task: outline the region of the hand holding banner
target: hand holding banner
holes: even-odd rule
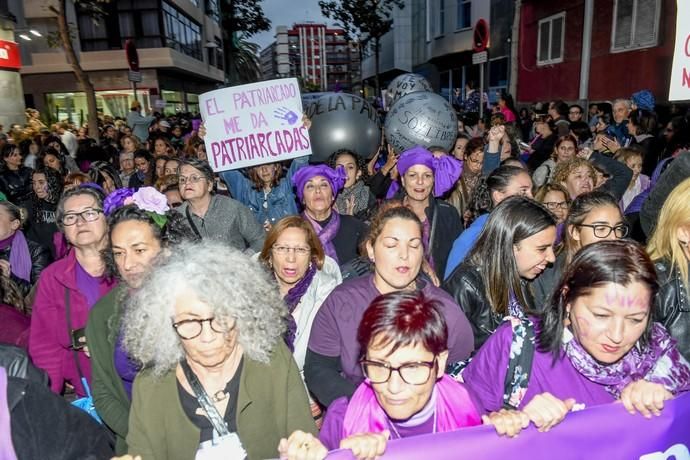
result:
[[[220,89],[202,94],[199,99],[201,113],[207,133],[204,140],[210,163],[215,172],[281,161],[311,154],[311,144],[307,128],[302,121],[302,103],[297,79],[291,78],[263,82]]]

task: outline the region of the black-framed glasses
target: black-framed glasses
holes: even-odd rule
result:
[[[103,209],[87,209],[79,213],[68,213],[63,215],[62,220],[62,226],[71,226],[76,224],[79,218],[80,218],[86,222],[91,222],[96,221],[103,212]]]
[[[393,371],[397,372],[404,382],[411,385],[422,385],[428,382],[433,370],[436,368],[436,356],[431,362],[422,361],[405,363],[397,367],[394,367],[386,363],[364,359],[360,361],[363,374],[369,379],[371,383],[379,384],[388,382],[391,376]]]
[[[548,209],[552,211],[555,211],[559,209],[559,208],[564,210],[568,209],[568,204],[565,200],[560,202],[543,202],[544,206]]]
[[[179,337],[185,340],[190,340],[199,336],[202,332],[204,323],[208,323],[212,331],[225,334],[230,332],[235,328],[235,324],[229,327],[228,322],[215,317],[200,319],[189,319],[176,322],[172,325]]]
[[[578,227],[588,227],[593,229],[594,236],[598,238],[607,238],[613,231],[617,239],[618,238],[621,239],[626,237],[629,233],[629,226],[626,224],[620,224],[612,227],[608,225],[602,224],[579,224]]]

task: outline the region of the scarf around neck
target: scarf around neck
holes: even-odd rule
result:
[[[294,342],[296,337],[297,325],[293,314],[297,306],[310,286],[316,272],[316,268],[314,263],[310,263],[305,275],[287,292],[284,298],[284,301],[288,308],[287,323],[287,329],[285,335],[285,340],[286,344],[291,351],[294,352]]]
[[[579,373],[592,382],[605,386],[608,392],[618,399],[623,389],[632,382],[643,379],[653,383],[661,384],[669,391],[674,394],[683,391],[690,390],[690,365],[680,354],[676,346],[676,340],[671,337],[661,324],[653,323],[648,346],[643,351],[637,344],[620,360],[616,363],[608,365],[599,363],[585,350],[568,329],[564,330],[563,343],[564,351],[572,364]]]
[[[434,388],[436,403],[435,411],[437,432],[446,432],[481,424],[481,418],[470,397],[465,387],[452,379],[448,375],[444,375],[441,379],[437,381]],[[360,384],[348,403],[343,423],[342,440],[354,434],[367,433],[380,433],[389,428],[392,422],[380,405],[371,384],[368,379]]]
[[[332,241],[340,229],[340,217],[339,213],[332,209],[330,218],[324,227],[323,227],[306,212],[302,212],[302,216],[309,221],[314,228],[327,256],[333,258],[339,265],[339,261]]]

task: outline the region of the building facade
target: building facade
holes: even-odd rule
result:
[[[675,36],[676,0],[564,0],[557,2],[542,0],[523,0],[520,29],[518,101],[524,103],[559,98],[570,101],[590,102],[607,101],[620,97],[629,97],[634,92],[644,89],[651,90],[658,101],[667,101]]]
[[[144,111],[198,111],[198,95],[223,84],[224,77],[219,5],[218,0],[119,0],[103,4],[106,13],[100,22],[95,22],[93,18],[68,1],[67,20],[76,26],[74,46],[82,67],[89,75],[95,87],[99,113],[114,116],[126,116],[134,96],[134,88],[129,79],[129,69],[124,49],[125,41],[132,39],[137,46],[142,80],[137,85],[137,98],[142,104]],[[31,40],[19,39],[23,64],[21,72],[26,104],[41,111],[45,119],[54,120],[70,119],[78,123],[86,118],[86,100],[61,48],[50,47],[45,39],[30,36]],[[46,0],[24,0],[16,14],[21,20],[19,27],[38,31],[45,37],[55,33],[56,27],[54,17],[45,6]]]

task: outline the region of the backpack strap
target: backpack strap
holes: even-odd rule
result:
[[[508,409],[517,410],[527,390],[531,373],[533,359],[535,351],[535,335],[534,326],[530,320],[526,318],[511,317],[507,320],[511,322],[512,330],[512,340],[510,350],[510,357],[504,383],[503,408]]]

